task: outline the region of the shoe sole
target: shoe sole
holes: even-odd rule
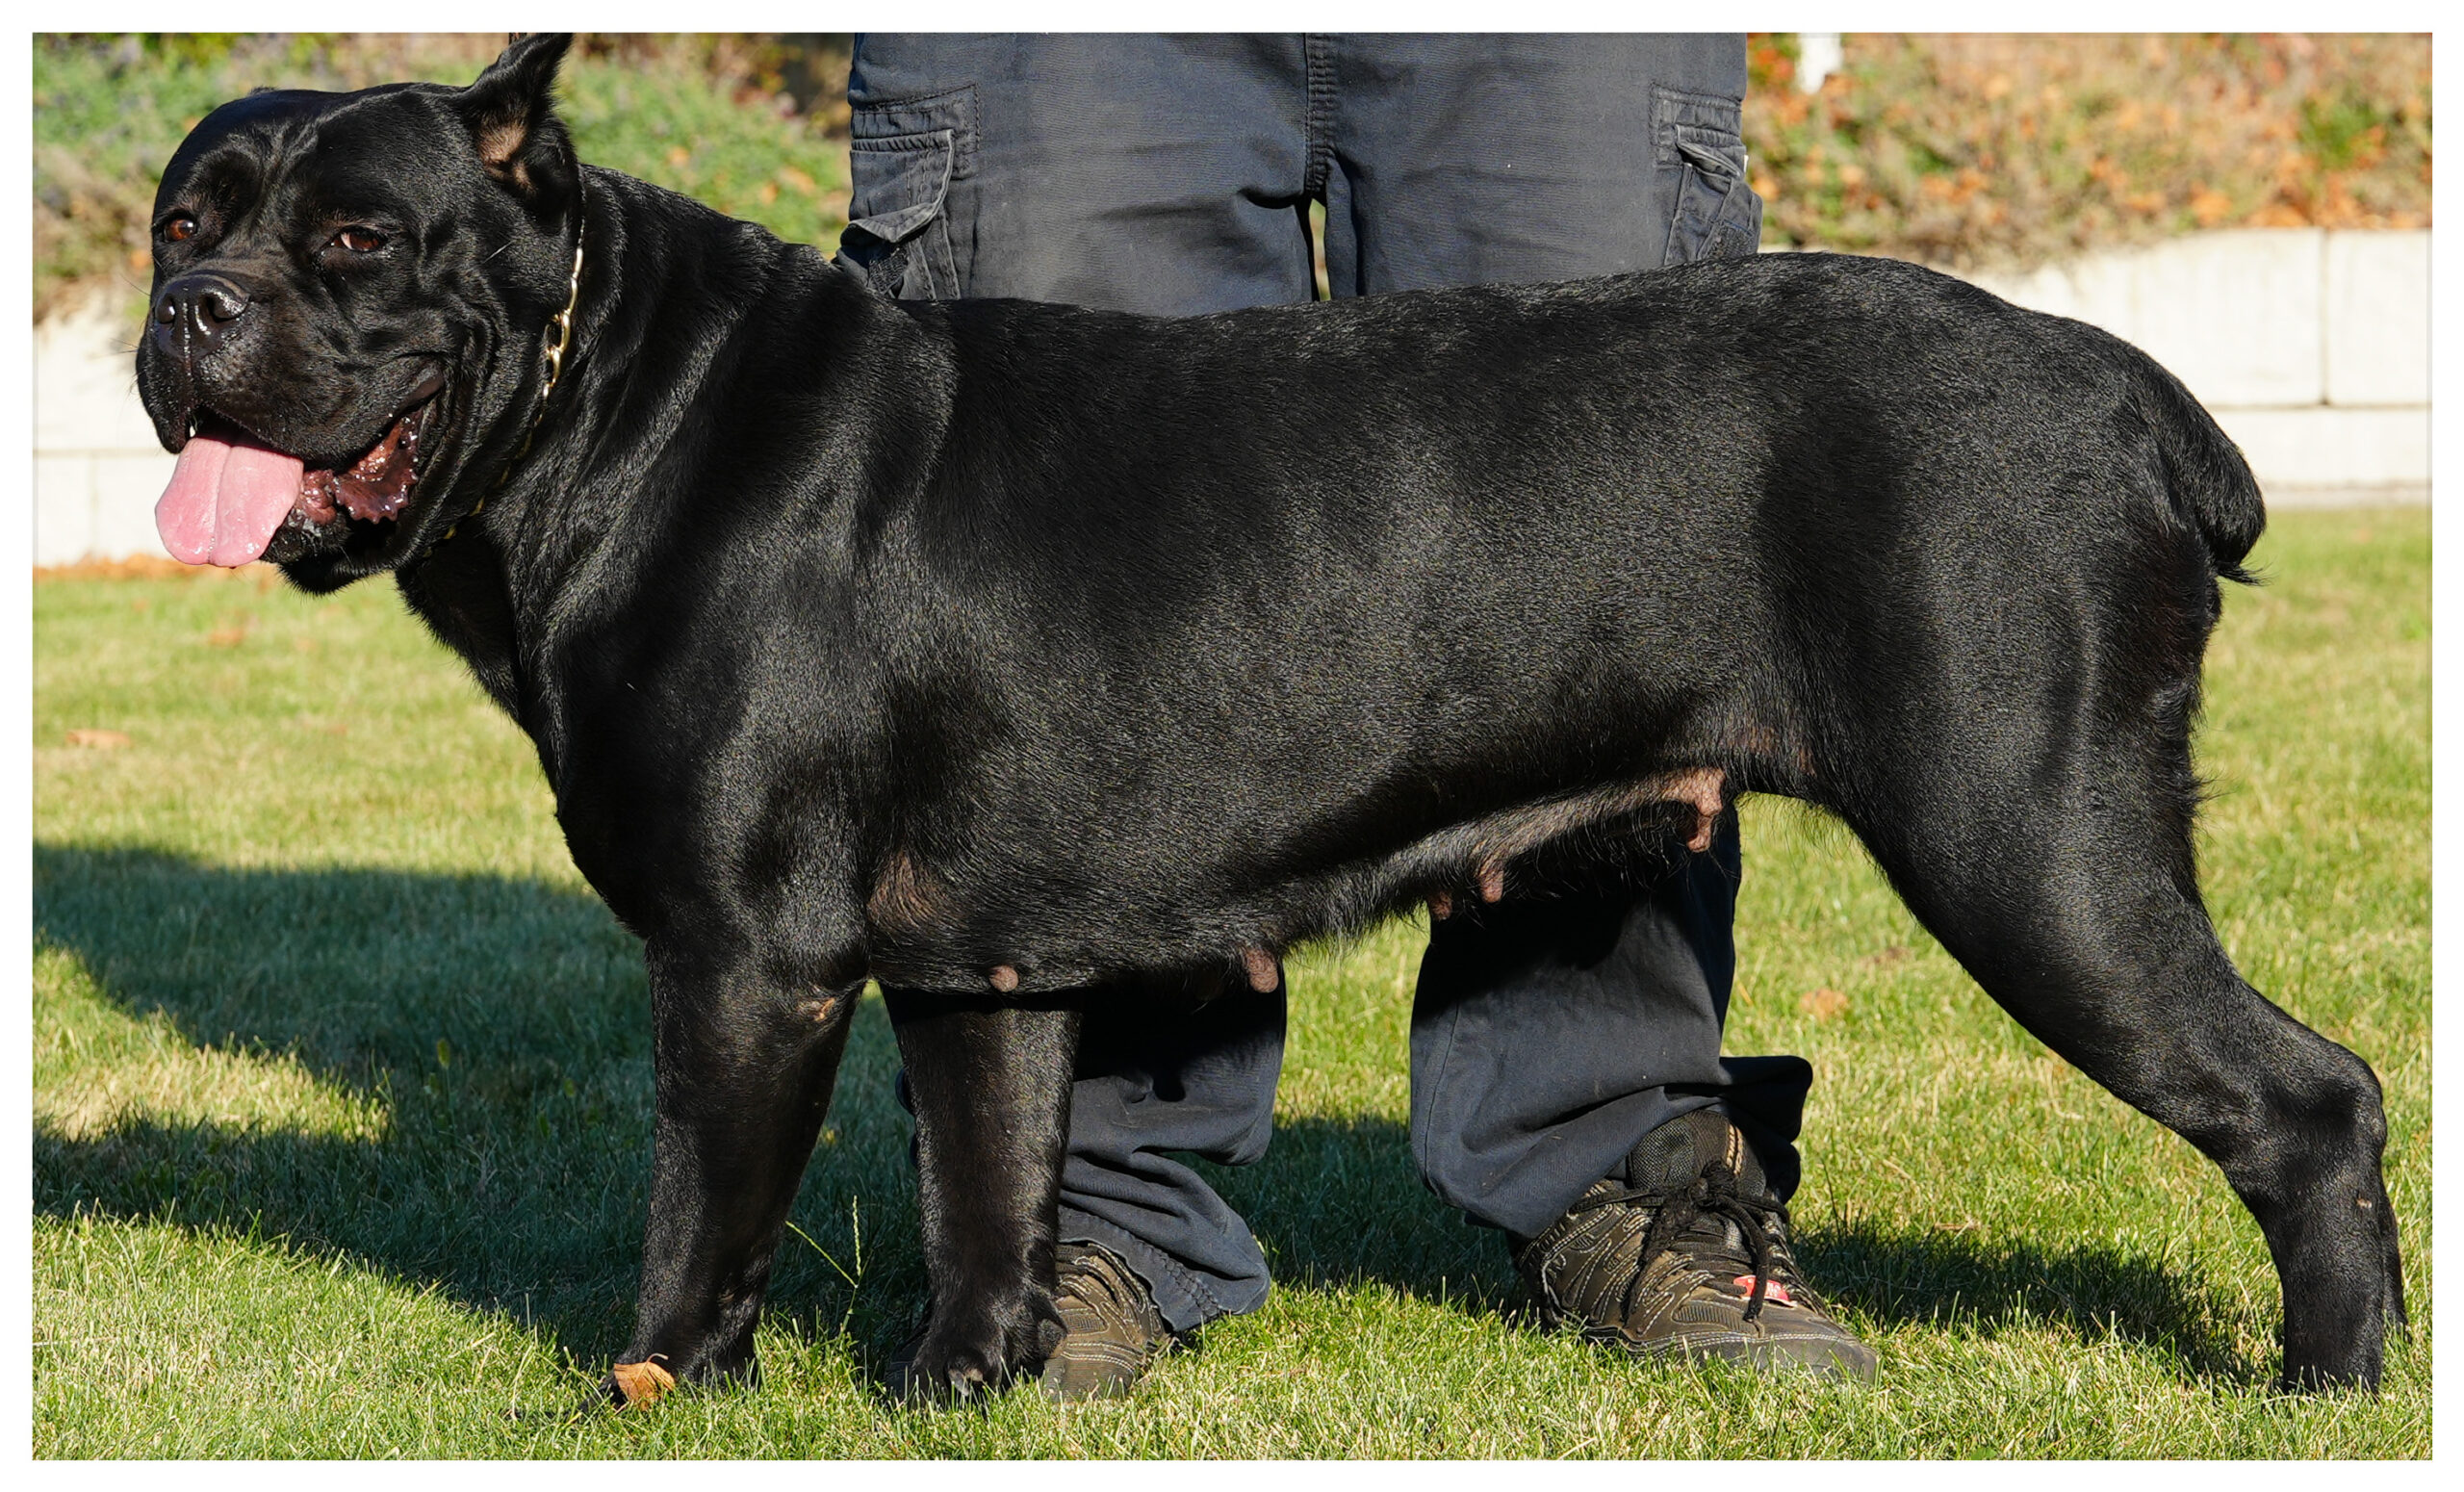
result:
[[[1879,1372],[1879,1355],[1868,1346],[1851,1336],[1750,1337],[1739,1334],[1686,1338],[1645,1344],[1543,1307],[1540,1323],[1546,1331],[1569,1331],[1598,1347],[1616,1350],[1638,1361],[1695,1361],[1718,1359],[1761,1372],[1804,1372],[1871,1383]]]
[[[1070,1402],[1123,1397],[1132,1392],[1169,1347],[1161,1347],[1145,1352],[1099,1351],[1048,1359],[1040,1376],[1045,1395],[1056,1402]]]
[[[1818,1337],[1770,1339],[1735,1337],[1681,1340],[1647,1345],[1633,1343],[1615,1333],[1585,1329],[1580,1334],[1595,1345],[1617,1350],[1639,1361],[1725,1361],[1764,1373],[1804,1373],[1871,1383],[1878,1374],[1879,1356],[1868,1347],[1852,1339]]]

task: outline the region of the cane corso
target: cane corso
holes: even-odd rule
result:
[[[1028,302],[900,303],[818,251],[577,158],[550,100],[565,37],[521,39],[473,85],[260,92],[214,111],[176,151],[156,199],[151,322],[136,364],[145,407],[178,465],[157,511],[164,541],[188,562],[270,560],[316,593],[382,572],[535,741],[576,864],[645,947],[655,1023],[656,1143],[636,1329],[605,1387],[619,1402],[751,1373],[764,1285],[865,981],[884,987],[915,1109],[931,1309],[911,1381],[958,1390],[1014,1377],[1052,1349],[1055,1211],[1081,990],[1124,980],[1178,1002],[1241,980],[1272,989],[1284,949],[1425,902],[1460,914],[1641,845],[1681,845],[1743,792],[1788,794],[1847,822],[1924,925],[2029,1032],[2218,1163],[2262,1227],[2283,1285],[2287,1384],[2373,1383],[2403,1304],[2373,1070],[2254,992],[2218,943],[2194,875],[2192,739],[2205,642],[2264,515],[2244,459],[2179,382],[2129,345],[1906,264],[1816,254],[1761,256],[1566,285],[1460,289],[1168,321]]]

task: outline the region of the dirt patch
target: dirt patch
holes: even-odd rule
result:
[[[189,566],[164,556],[139,554],[117,559],[89,559],[66,565],[34,567],[33,576],[38,583],[56,580],[188,579],[245,579],[259,582],[262,590],[280,578],[276,566],[260,562],[230,570],[208,566]]]

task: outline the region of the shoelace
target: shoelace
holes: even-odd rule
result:
[[[1753,1275],[1752,1289],[1741,1321],[1758,1320],[1771,1281],[1775,1255],[1768,1226],[1775,1218],[1784,1227],[1787,1214],[1784,1205],[1769,1197],[1739,1191],[1735,1172],[1723,1161],[1713,1161],[1681,1193],[1646,1188],[1627,1188],[1578,1198],[1571,1210],[1577,1213],[1629,1202],[1653,1208],[1653,1218],[1644,1234],[1632,1282],[1629,1286],[1629,1311],[1635,1307],[1630,1296],[1638,1290],[1649,1265],[1657,1255],[1674,1248],[1683,1231],[1698,1221],[1710,1216],[1734,1223],[1745,1244]]]
[[[1139,1315],[1134,1290],[1103,1254],[1091,1249],[1081,1253],[1064,1256],[1055,1262],[1058,1279],[1079,1281],[1075,1291],[1103,1316],[1116,1316],[1136,1320]]]

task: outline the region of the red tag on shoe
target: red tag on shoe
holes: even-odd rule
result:
[[[1785,1284],[1776,1279],[1769,1282],[1765,1295],[1765,1301],[1785,1305],[1794,1303]],[[1755,1276],[1749,1273],[1737,1275],[1733,1282],[1736,1288],[1750,1297],[1755,1283]]]

